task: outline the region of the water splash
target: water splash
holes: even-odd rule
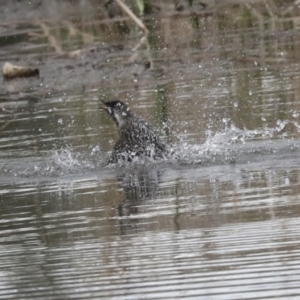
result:
[[[77,171],[93,170],[98,169],[104,166],[107,159],[105,153],[98,147],[93,148],[90,152],[80,152],[76,151],[70,147],[62,149],[58,150],[55,150],[52,155],[47,161],[47,170],[54,174],[59,173],[71,173]]]
[[[63,149],[59,151],[54,151],[54,153],[52,157],[53,162],[58,166],[64,170],[73,170],[81,166],[80,160],[79,153],[75,153],[70,149]]]
[[[217,133],[207,132],[207,140],[201,145],[197,144],[193,145],[191,144],[183,143],[173,146],[173,150],[179,162],[185,164],[199,164],[230,163],[237,162],[242,157],[246,155],[253,154],[259,155],[278,152],[281,151],[289,152],[299,148],[298,142],[292,139],[292,142],[286,141],[286,130],[287,125],[294,125],[299,133],[300,131],[300,125],[295,121],[283,120],[285,121],[277,120],[275,128],[266,127],[253,130],[239,128],[234,125],[229,126],[222,131]]]
[[[292,138],[287,141],[285,134],[291,128],[286,125],[293,125],[300,133],[300,125],[295,121],[284,121],[278,120],[274,128],[267,127],[251,130],[238,128],[234,125],[229,126],[222,131],[214,133],[208,131],[206,141],[202,144],[193,144],[180,142],[170,147],[172,155],[165,159],[159,161],[155,161],[145,158],[138,158],[133,162],[107,166],[108,168],[141,166],[158,165],[189,165],[193,164],[210,165],[235,163],[247,161],[248,162],[254,161],[258,158],[264,156],[266,160],[269,155],[274,153],[279,154],[288,155],[300,148],[300,141]],[[104,168],[109,157],[109,153],[104,153],[98,145],[88,151],[78,151],[70,147],[55,150],[48,153],[38,159],[25,161],[16,159],[3,162],[0,171],[0,176],[4,177],[9,176],[20,177],[51,176],[61,176],[65,174],[82,174],[86,172],[94,170],[98,171]]]
[[[30,159],[24,162],[24,158],[7,161],[0,166],[0,177],[12,176],[15,177],[27,177],[31,178],[37,176],[44,176],[48,177],[59,176],[66,174],[73,174],[71,173],[81,174],[87,171],[102,169],[107,159],[105,153],[100,150],[98,151],[94,149],[90,152],[80,152],[69,147],[67,148],[58,149],[47,153],[46,155],[30,161]]]

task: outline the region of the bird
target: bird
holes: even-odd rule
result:
[[[100,107],[109,114],[116,124],[119,132],[119,138],[116,142],[110,157],[108,163],[115,163],[127,161],[130,162],[136,157],[144,156],[145,157],[149,157],[155,160],[160,158],[164,158],[168,155],[168,150],[166,145],[159,137],[148,123],[133,113],[127,105],[121,101],[117,100],[104,102],[102,100],[104,106]]]

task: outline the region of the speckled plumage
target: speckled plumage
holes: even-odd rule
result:
[[[163,141],[157,136],[153,129],[149,124],[132,113],[128,107],[122,101],[112,101],[103,103],[106,105],[102,108],[109,113],[117,125],[120,135],[113,149],[109,162],[114,163],[121,161],[132,161],[133,158],[139,156],[146,156],[155,159],[164,157],[167,153],[167,148]]]

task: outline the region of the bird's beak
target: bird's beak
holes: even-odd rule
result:
[[[110,113],[109,107],[107,107],[105,102],[102,100],[100,101],[105,105],[100,106],[100,109],[104,110],[109,113]]]

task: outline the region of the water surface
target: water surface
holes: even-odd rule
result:
[[[23,18],[4,19],[0,24],[0,60],[39,67],[41,77],[3,81],[0,85],[0,299],[297,299],[300,295],[299,209],[300,148],[299,97],[299,33],[296,8],[292,13],[266,17],[264,3],[227,5],[197,12],[161,13],[144,19],[150,31],[149,38],[141,40],[140,32],[125,18],[103,20],[93,12],[93,0],[84,8],[74,5],[74,10],[64,13],[64,5],[59,13],[54,3],[46,11],[34,6],[38,18],[32,18],[32,11],[23,3],[7,5],[5,10]],[[132,110],[152,124],[161,136],[177,153],[179,157],[162,162],[143,162],[122,166],[105,166],[106,161],[118,135],[114,123],[98,108],[102,100],[116,100],[125,101]]]

